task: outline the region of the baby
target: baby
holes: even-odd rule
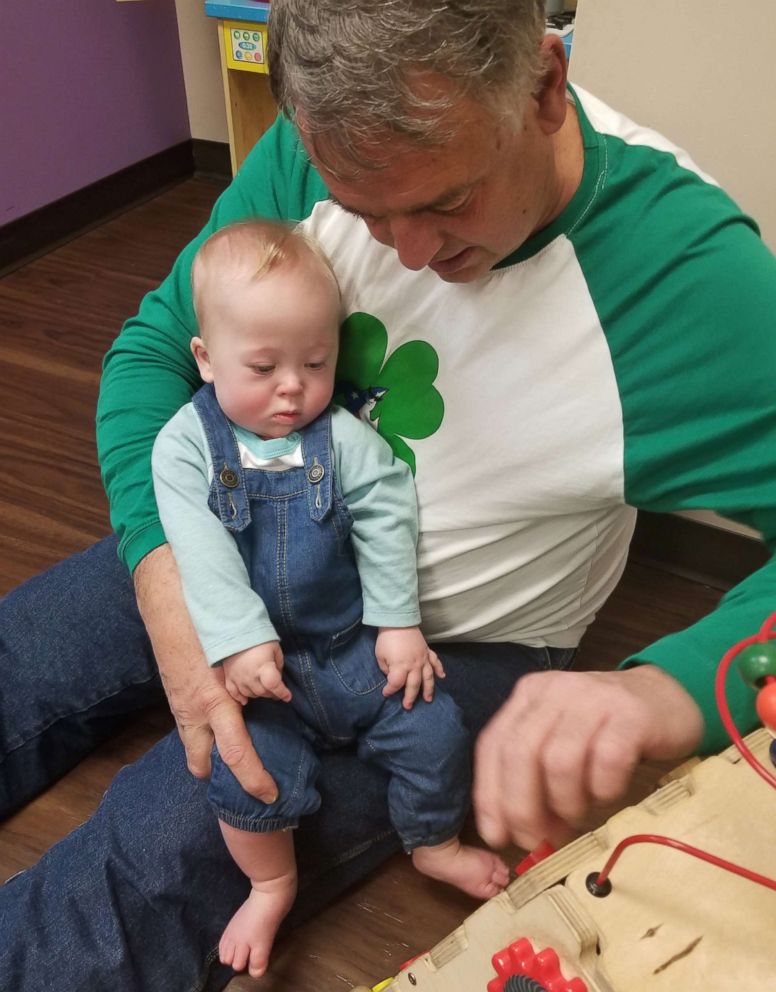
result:
[[[445,671],[421,633],[416,570],[417,512],[412,474],[371,427],[341,408],[332,407],[342,305],[335,276],[324,254],[303,235],[271,221],[236,224],[216,232],[199,248],[192,270],[193,299],[201,336],[192,338],[191,349],[205,384],[160,432],[153,453],[153,477],[162,524],[179,568],[186,601],[209,664],[222,666],[227,690],[242,705],[256,750],[279,790],[269,805],[246,794],[215,750],[209,792],[227,848],[252,885],[248,898],[227,925],[220,943],[220,961],[257,978],[265,972],[277,929],[296,897],[296,867],[291,829],[321,804],[316,784],[319,749],[355,744],[362,759],[374,762],[389,772],[388,804],[392,822],[418,870],[482,898],[492,897],[508,883],[508,867],[492,852],[462,845],[457,836],[469,805],[470,749],[457,705],[434,685]]]

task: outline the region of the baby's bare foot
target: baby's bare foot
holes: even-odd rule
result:
[[[509,870],[506,864],[493,852],[461,844],[457,837],[450,841],[440,845],[418,848],[412,851],[413,863],[420,872],[438,880],[454,885],[476,898],[485,899],[491,898],[503,890],[509,882]]]
[[[238,971],[248,970],[251,977],[258,978],[265,973],[278,927],[293,903],[296,892],[296,873],[265,881],[254,881],[249,896],[229,922],[222,936],[219,946],[220,961]]]

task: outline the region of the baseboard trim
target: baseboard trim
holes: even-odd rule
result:
[[[28,261],[56,247],[100,223],[194,174],[195,167],[192,141],[188,140],[119,171],[86,187],[0,227],[0,275],[4,275]]]
[[[227,143],[213,141],[202,139],[192,139],[192,146],[195,174],[204,177],[230,181],[232,177],[230,149]]]
[[[746,535],[707,525],[684,517],[640,511],[631,548],[631,558],[643,564],[653,565],[722,590],[731,588],[769,560],[769,553],[762,543]]]

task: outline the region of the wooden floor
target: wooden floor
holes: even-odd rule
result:
[[[191,179],[0,280],[0,458],[0,593],[109,532],[107,509],[96,464],[93,425],[101,358],[125,317],[134,313],[142,296],[165,275],[180,248],[200,229],[221,187],[209,181]],[[230,992],[257,988],[270,992],[336,992],[362,983],[370,985],[394,973],[403,961],[441,939],[475,908],[473,900],[413,873],[407,857],[397,856],[373,877],[276,947],[269,975],[257,983],[240,977],[229,985]],[[90,815],[117,768],[140,754],[172,724],[162,709],[149,712],[19,814],[0,825],[0,880],[35,861],[50,845]],[[719,591],[633,562],[584,642],[580,662],[583,667],[610,668],[624,655],[667,632],[687,625],[715,605]],[[631,799],[648,791],[663,768],[642,768]],[[609,811],[599,811],[590,824],[603,820]]]

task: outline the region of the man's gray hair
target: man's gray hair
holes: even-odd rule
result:
[[[288,116],[301,115],[307,133],[323,135],[348,154],[381,141],[387,130],[422,144],[439,144],[451,135],[445,128],[445,112],[464,96],[478,101],[496,114],[520,120],[524,104],[541,79],[543,63],[540,47],[545,28],[544,0],[304,0],[273,0],[269,24],[269,63],[272,91],[279,106]],[[443,76],[453,83],[440,94],[440,88],[418,85],[425,74]]]

